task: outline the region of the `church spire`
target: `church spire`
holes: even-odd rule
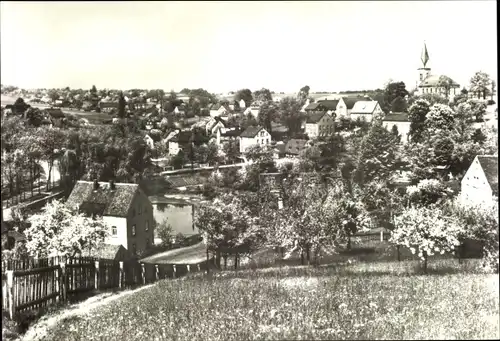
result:
[[[425,42],[424,43],[424,48],[422,52],[421,58],[422,64],[423,62],[423,67],[425,68],[427,63],[429,60],[429,56],[427,48]]]

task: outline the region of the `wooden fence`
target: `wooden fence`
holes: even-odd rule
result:
[[[58,302],[64,302],[71,298],[83,293],[91,293],[108,289],[125,289],[152,283],[161,279],[170,278],[174,279],[185,275],[190,272],[205,271],[209,265],[206,261],[196,264],[153,264],[143,263],[133,260],[124,262],[87,257],[77,258],[53,257],[55,258],[21,261],[8,261],[2,263],[2,311],[8,311],[10,318],[21,312],[45,307]]]

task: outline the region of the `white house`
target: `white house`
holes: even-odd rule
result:
[[[210,108],[210,116],[212,117],[223,116],[227,114],[229,110],[224,106],[220,104],[213,104]]]
[[[351,120],[356,120],[359,118],[363,119],[369,122],[376,118],[381,118],[384,114],[378,102],[376,101],[357,101],[354,105],[350,113]]]
[[[104,221],[109,225],[111,230],[109,236],[105,241],[106,244],[117,245],[121,245],[134,253],[145,250],[153,245],[154,237],[154,225],[153,208],[149,199],[137,184],[123,183],[88,181],[78,181],[75,185],[71,193],[66,202],[67,205],[78,208],[80,212],[90,215],[95,215],[102,216]]]
[[[334,124],[335,126],[334,120],[331,115],[326,112],[316,112],[308,115],[306,119],[305,132],[309,138],[315,138],[321,136],[328,136],[334,134]]]
[[[494,200],[498,200],[498,155],[493,156],[477,155],[474,159],[471,165],[467,171],[461,182],[461,199],[463,203],[468,203],[476,205],[489,204],[493,203]]]
[[[239,139],[240,149],[240,153],[244,153],[248,147],[252,146],[257,144],[263,146],[271,144],[271,137],[270,133],[266,131],[263,127],[249,127],[239,135]]]
[[[383,125],[387,130],[392,131],[394,125],[396,126],[401,137],[401,143],[405,143],[409,142],[409,135],[411,122],[409,121],[407,113],[392,113],[385,116],[382,121]]]
[[[246,108],[244,112],[243,113],[246,117],[249,113],[252,114],[255,119],[257,119],[260,111],[260,105],[256,104],[252,104],[250,107]]]
[[[246,108],[246,104],[244,100],[242,98],[239,102],[239,106],[241,109]]]
[[[371,101],[371,99],[367,97],[362,97],[358,96],[356,97],[342,97],[338,99],[339,103],[338,101],[335,113],[336,111],[336,117],[338,118],[342,117],[346,118],[349,118],[352,110],[356,102],[361,101]]]

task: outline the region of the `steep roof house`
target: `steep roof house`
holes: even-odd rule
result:
[[[180,131],[168,141],[169,145],[168,144],[169,154],[174,156],[178,154],[179,150],[183,150],[189,147],[192,137],[192,131],[190,130],[184,130]]]
[[[382,118],[383,112],[378,102],[376,101],[357,101],[353,106],[350,115],[351,120],[356,120],[359,118],[368,122],[370,122],[375,119]]]
[[[483,155],[477,155],[470,166],[461,182],[461,198],[462,202],[477,205],[490,204],[498,200],[498,155],[491,156]]]
[[[349,118],[352,110],[357,101],[371,101],[370,97],[365,96],[361,97],[362,96],[345,96],[347,97],[343,97],[339,98],[339,101],[336,109],[336,113],[338,118],[342,117],[346,117]]]
[[[244,153],[248,147],[252,146],[257,144],[263,146],[271,144],[271,136],[267,130],[262,127],[258,126],[257,127],[251,126],[242,132],[239,137],[240,145],[240,153]]]
[[[79,211],[89,215],[97,215],[102,216],[104,221],[110,225],[111,229],[109,237],[105,240],[105,244],[120,245],[136,254],[144,251],[152,245],[154,237],[154,228],[155,224],[153,216],[153,209],[151,203],[146,195],[137,184],[123,183],[88,181],[78,181],[75,185],[66,203],[70,206],[77,207]]]
[[[327,136],[333,134],[335,129],[334,124],[335,124],[334,120],[331,115],[330,115],[325,111],[319,111],[321,112],[316,112],[307,115],[306,120],[305,129],[305,133],[311,138],[315,138],[321,136]]]

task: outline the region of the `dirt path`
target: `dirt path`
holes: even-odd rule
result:
[[[132,290],[128,290],[117,293],[106,293],[92,297],[83,302],[75,304],[53,315],[43,317],[37,322],[29,328],[27,332],[15,341],[33,341],[43,339],[48,329],[53,327],[66,318],[73,316],[81,315],[87,313],[93,309],[111,302],[122,297],[133,294],[150,287],[155,284],[151,284]]]

